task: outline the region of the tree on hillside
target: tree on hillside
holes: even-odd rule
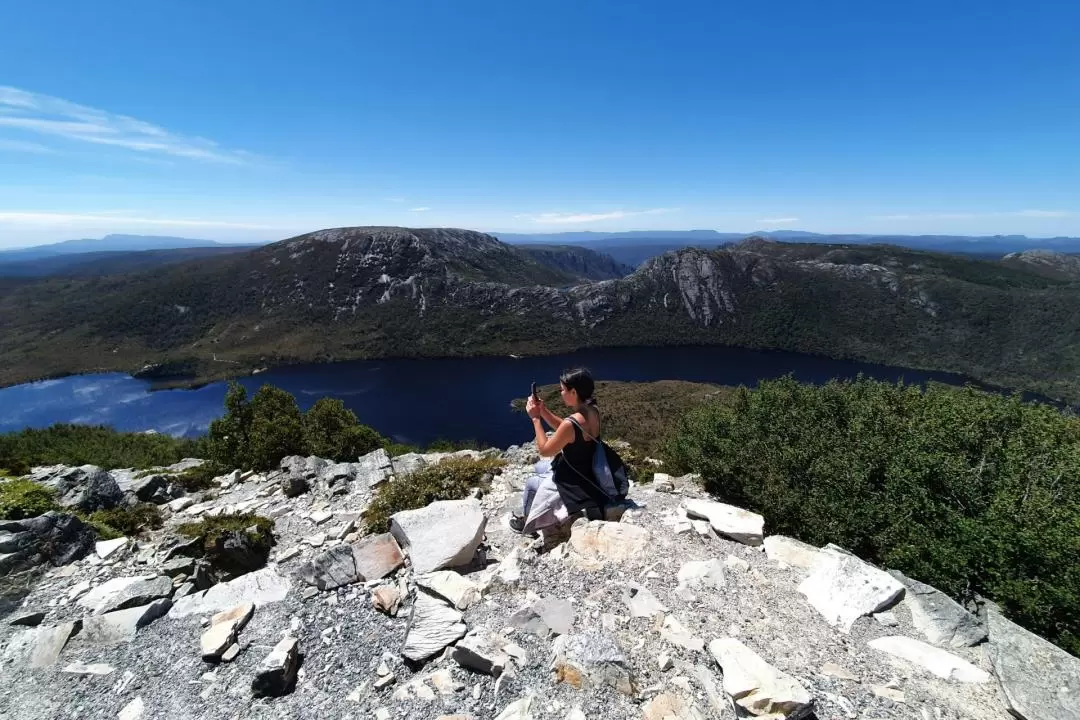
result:
[[[378,448],[381,443],[381,437],[371,428],[359,423],[356,415],[345,407],[344,403],[339,399],[321,398],[303,415],[303,438],[307,454],[338,461],[355,461],[358,457]]]
[[[249,452],[249,435],[251,424],[251,408],[248,402],[246,389],[237,382],[230,382],[225,400],[225,414],[211,423],[207,434],[207,445],[209,458],[222,467],[248,467],[250,463]]]
[[[301,413],[295,399],[290,393],[270,385],[264,385],[255,394],[250,403],[250,429],[248,437],[248,450],[251,469],[268,470],[276,467],[283,457],[305,453]]]

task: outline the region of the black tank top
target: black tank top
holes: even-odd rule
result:
[[[592,464],[596,445],[595,440],[586,439],[582,430],[576,421],[571,420],[574,430],[574,440],[565,446],[553,464],[554,481],[567,510],[572,514],[580,510],[592,508],[602,509],[607,501],[607,497],[597,482],[593,473]]]

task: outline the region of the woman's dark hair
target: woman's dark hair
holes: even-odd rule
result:
[[[563,373],[560,377],[560,381],[565,387],[576,391],[579,399],[586,404],[596,406],[596,401],[593,395],[595,388],[595,383],[589,371],[584,368],[577,368]]]

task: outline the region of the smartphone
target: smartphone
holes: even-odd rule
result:
[[[539,399],[538,395],[537,386],[535,381],[531,383],[531,394],[534,399]]]

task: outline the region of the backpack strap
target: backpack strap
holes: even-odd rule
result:
[[[599,442],[599,438],[594,437],[588,433],[585,429],[576,419],[571,416],[570,415],[567,419],[581,432],[584,438],[588,441]]]

